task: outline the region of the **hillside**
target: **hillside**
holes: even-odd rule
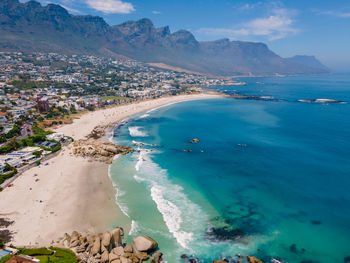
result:
[[[150,19],[143,19],[136,21],[129,21],[119,25],[111,26],[106,23],[103,18],[95,16],[77,16],[69,14],[63,7],[53,4],[43,6],[34,0],[26,3],[21,3],[17,0],[0,0],[0,50],[34,52],[38,51],[74,54],[90,54],[106,56],[113,56],[122,55],[148,63],[158,63],[195,72],[217,75],[228,76],[244,74],[264,75],[281,74],[293,74],[324,73],[329,70],[315,59],[311,61],[297,57],[286,59],[279,56],[270,50],[265,44],[239,41],[232,41],[225,39],[208,42],[198,42],[190,31],[182,30],[172,33],[168,27],[156,28]]]

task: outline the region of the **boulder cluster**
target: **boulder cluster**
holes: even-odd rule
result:
[[[90,139],[99,139],[105,136],[106,132],[106,128],[107,130],[108,126],[103,126],[99,125],[101,126],[96,126],[87,137],[88,139],[92,138]]]
[[[159,251],[154,252],[158,247],[157,242],[145,235],[138,236],[132,239],[132,245],[127,245],[123,243],[124,232],[122,228],[117,228],[110,231],[94,235],[90,235],[84,236],[75,231],[70,235],[66,233],[62,239],[60,240],[58,245],[62,247],[68,248],[75,252],[78,258],[80,263],[140,263],[148,259],[152,256],[151,263],[160,263],[162,259],[162,253]]]
[[[103,142],[92,140],[80,140],[74,142],[72,152],[74,155],[92,159],[93,160],[105,162],[110,163],[115,155],[120,154],[125,155],[129,153],[134,151],[134,149],[130,147],[126,146],[121,146],[115,145],[111,143]]]

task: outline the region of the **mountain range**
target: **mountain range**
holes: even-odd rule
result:
[[[206,42],[197,41],[193,34],[185,30],[180,30],[172,33],[168,26],[156,28],[150,19],[143,19],[136,21],[130,21],[110,27],[101,17],[87,15],[83,16],[73,15],[59,5],[51,4],[44,6],[34,0],[22,4],[17,0],[0,0],[0,50],[7,51],[42,52],[54,52],[68,54],[89,54],[114,57],[123,56],[162,67],[171,67],[199,73],[224,76],[243,75],[303,74],[325,73],[329,70],[313,56],[297,56],[290,58],[282,58],[273,52],[263,43],[232,41],[228,39]]]

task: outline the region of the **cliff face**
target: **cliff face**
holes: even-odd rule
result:
[[[322,73],[328,70],[321,64],[298,58],[284,59],[274,53],[263,43],[232,41],[225,39],[209,42],[198,42],[189,31],[183,30],[171,33],[169,27],[156,28],[150,19],[143,19],[136,21],[130,21],[114,26],[109,26],[101,17],[93,16],[75,16],[70,14],[61,6],[53,4],[42,6],[37,1],[30,1],[26,3],[21,3],[17,0],[0,0],[0,48],[7,50],[20,50],[29,52],[38,51],[104,55],[107,48],[112,53],[126,56],[146,62],[161,63],[193,71],[218,75],[257,74],[291,74]]]

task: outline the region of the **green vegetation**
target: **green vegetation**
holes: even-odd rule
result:
[[[51,151],[53,153],[59,151],[61,148],[62,147],[60,143],[56,142],[57,143],[59,144],[54,148],[47,148],[43,146],[39,146],[40,148],[46,151]]]
[[[36,123],[32,125],[32,130],[34,134],[35,135],[30,137],[19,140],[18,140],[14,137],[20,134],[21,129],[20,125],[16,124],[12,130],[8,133],[4,135],[0,135],[0,144],[8,140],[6,139],[12,139],[7,143],[8,144],[1,147],[0,148],[0,154],[5,154],[26,146],[34,146],[34,144],[38,142],[45,141],[46,139],[46,135],[50,134],[53,132],[42,130],[44,129],[39,128],[37,124]]]
[[[46,136],[52,133],[51,131],[46,131],[42,129],[39,127],[38,127],[37,123],[34,123],[32,127],[32,131],[34,134],[33,138],[32,136],[34,142],[46,141],[44,140],[46,140]]]
[[[30,256],[34,256],[49,255],[53,255],[55,251],[49,250],[46,248],[38,248],[32,249],[20,248],[18,254],[22,254]]]
[[[44,151],[37,151],[33,152],[33,154],[36,158],[40,158],[42,156],[42,152]]]
[[[60,82],[46,81],[35,81],[28,79],[28,77],[23,75],[21,80],[15,80],[9,83],[10,84],[17,88],[21,89],[22,90],[28,90],[40,88],[46,88],[50,86],[54,86],[58,88],[63,88],[72,89],[76,86],[75,85],[67,83]]]
[[[4,248],[4,241],[1,237],[0,240],[0,249]]]
[[[104,96],[100,98],[105,101],[108,100],[114,100],[115,102],[122,101],[127,101],[132,99],[126,97],[112,96]]]
[[[90,111],[94,111],[95,109],[96,108],[92,105],[89,105],[85,108]]]
[[[35,258],[39,259],[41,263],[46,263],[50,262],[55,263],[77,263],[77,259],[75,255],[71,250],[53,247],[48,248],[42,248],[30,249],[20,248],[18,254],[22,254],[35,257]],[[10,257],[6,259],[6,261],[4,261],[0,260],[0,263],[2,263],[6,262],[11,256]]]
[[[24,79],[22,80],[15,80],[10,83],[12,85],[16,87],[16,88],[23,89],[32,89],[41,88],[45,88],[47,87],[47,83],[43,81],[33,81],[28,79]]]
[[[10,172],[2,174],[0,174],[0,184],[4,183],[5,181],[6,180],[12,177],[18,173],[16,172],[18,172],[16,168],[9,166],[11,165],[6,164],[5,172],[6,171],[10,171]],[[7,168],[10,167],[9,169]]]
[[[5,263],[10,259],[12,258],[12,255],[6,255],[6,256],[1,258],[0,261],[0,263]]]
[[[21,127],[19,125],[15,124],[13,128],[6,134],[3,136],[7,139],[9,139],[19,135],[21,132]]]

